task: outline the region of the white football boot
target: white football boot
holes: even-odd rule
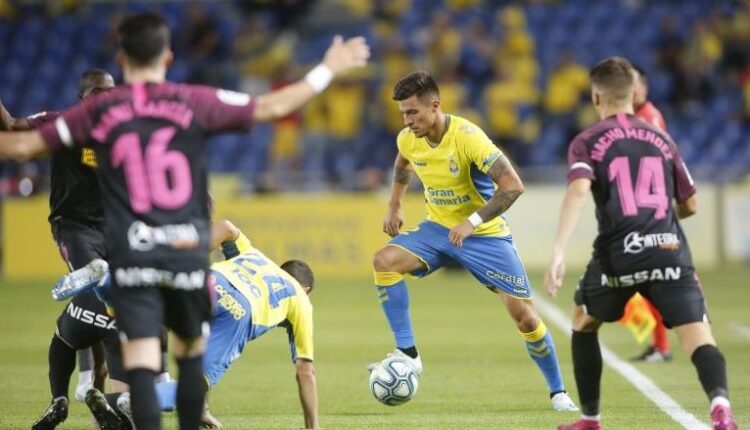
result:
[[[551,399],[552,406],[555,411],[571,411],[569,412],[579,411],[579,409],[570,397],[567,392],[563,391],[558,393],[554,395]]]
[[[367,370],[371,372],[375,367],[387,359],[395,357],[403,359],[410,363],[413,368],[415,372],[418,376],[422,374],[423,368],[421,358],[422,357],[418,355],[415,359],[410,357],[402,351],[397,348],[392,352],[388,353],[384,359],[379,362],[373,362],[367,365]]]

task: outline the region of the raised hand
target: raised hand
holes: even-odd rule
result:
[[[323,60],[323,64],[328,67],[335,76],[339,76],[353,69],[365,66],[370,56],[370,48],[364,37],[355,37],[345,40],[340,36],[337,35],[326,52]]]

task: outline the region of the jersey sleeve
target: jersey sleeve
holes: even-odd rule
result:
[[[291,310],[287,318],[288,325],[286,325],[291,352],[292,361],[299,359],[304,359],[312,361],[314,359],[313,342],[313,310],[312,306],[306,294],[297,296],[299,298],[296,305]]]
[[[252,245],[250,239],[243,233],[241,231],[237,239],[233,241],[223,242],[221,245],[221,249],[224,256],[226,260],[230,259],[245,253],[252,249]]]
[[[88,142],[91,131],[93,127],[93,122],[91,118],[91,110],[92,106],[91,99],[80,103],[63,112],[52,121],[48,121],[40,126],[39,131],[45,143],[53,149],[57,149],[61,147],[71,147],[76,144],[81,145]]]
[[[682,203],[684,202],[697,192],[694,181],[682,157],[676,144],[670,140],[669,144],[674,155],[673,161],[674,163],[674,176],[675,191],[674,196],[678,203]]]
[[[581,137],[576,137],[571,143],[568,150],[568,168],[567,179],[569,184],[575,180],[581,178],[586,178],[591,180],[595,180],[594,169],[594,164],[590,157],[589,151],[585,141]]]
[[[46,111],[44,112],[40,112],[27,117],[26,116],[26,120],[28,125],[31,129],[38,129],[43,125],[47,123],[56,119],[60,114],[59,112],[51,111]]]
[[[469,160],[483,173],[487,173],[496,160],[502,156],[502,151],[489,139],[485,133],[476,126],[471,125],[459,128],[464,150]]]
[[[408,143],[409,132],[408,128],[404,128],[397,136],[396,142],[398,151],[401,155],[403,157],[409,160],[410,158],[409,144]]]
[[[253,111],[255,103],[255,99],[249,95],[244,93],[204,86],[191,86],[191,95],[195,115],[195,119],[200,126],[209,133],[237,131],[247,132],[251,129]]]

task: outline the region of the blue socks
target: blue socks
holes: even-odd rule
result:
[[[375,272],[375,281],[380,302],[394,336],[398,349],[405,349],[415,346],[414,336],[411,324],[409,309],[409,299],[408,290],[402,274],[394,272]]]
[[[548,385],[551,394],[564,391],[564,386],[558,360],[556,354],[553,340],[544,323],[541,321],[535,330],[529,333],[520,333],[526,339],[526,346],[530,357],[534,360],[544,376]]]

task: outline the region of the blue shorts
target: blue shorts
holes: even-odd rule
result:
[[[482,284],[493,290],[499,290],[518,298],[531,298],[532,291],[528,278],[511,236],[498,237],[494,236],[480,236],[472,235],[465,239],[461,248],[457,247],[448,240],[449,229],[430,221],[423,221],[418,227],[404,232],[392,239],[389,244],[403,248],[417,257],[428,267],[411,273],[413,275],[421,277],[433,272],[452,260],[466,269]]]
[[[216,301],[214,305],[214,314],[211,324],[211,330],[205,351],[203,364],[204,374],[210,386],[214,387],[226,372],[231,364],[239,357],[250,337],[251,323],[251,309],[248,301],[222,274],[211,270],[211,276],[214,281],[214,286],[216,293]]]

